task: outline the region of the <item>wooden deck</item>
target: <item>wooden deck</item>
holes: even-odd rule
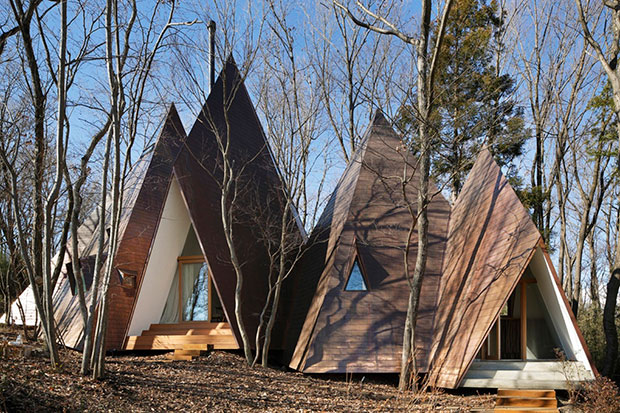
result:
[[[190,322],[182,322],[184,323],[166,324],[152,324],[148,330],[144,330],[140,336],[129,336],[125,345],[125,350],[197,350],[220,349],[238,349],[239,347],[228,323]]]

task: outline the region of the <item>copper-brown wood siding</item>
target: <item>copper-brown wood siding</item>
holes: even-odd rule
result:
[[[139,288],[142,281],[147,260],[165,201],[172,174],[172,166],[177,157],[182,144],[185,138],[185,132],[175,107],[171,106],[158,140],[155,145],[153,155],[134,203],[125,204],[130,211],[125,221],[121,223],[119,243],[113,266],[113,272],[109,291],[110,305],[110,314],[107,325],[106,338],[106,349],[121,349],[128,330],[131,316]],[[133,271],[137,274],[135,287],[129,288],[120,285],[120,278],[116,270],[120,269]]]
[[[340,214],[341,223],[332,221],[333,254],[327,257],[313,302],[305,321],[292,366],[301,361],[300,368],[306,372],[395,372],[399,369],[403,329],[409,291],[404,275],[403,250],[411,217],[405,206],[399,180],[407,163],[409,174],[415,173],[416,161],[406,150],[400,150],[401,141],[380,113],[376,117],[361,150],[361,159],[353,159],[360,164],[357,168],[350,167],[341,182],[353,184],[348,187],[338,188],[336,194],[344,199],[349,198],[347,214]],[[436,305],[436,293],[446,239],[449,215],[449,204],[438,194],[429,207],[432,221],[429,237],[430,243],[427,276],[423,287],[418,328],[419,365],[425,366],[428,362],[426,349],[430,346],[434,310]],[[366,271],[369,291],[343,291],[357,251]],[[419,176],[415,174],[406,188],[410,201],[416,203]],[[408,260],[412,269],[415,262],[416,248],[415,241]]]
[[[228,60],[187,140],[187,144],[181,153],[174,169],[196,233],[213,275],[213,280],[225,313],[238,343],[242,343],[234,311],[235,305],[234,293],[237,280],[224,234],[221,213],[221,153],[218,147],[218,137],[224,141],[229,140],[229,158],[234,164],[236,185],[238,189],[237,198],[232,206],[234,247],[242,264],[243,280],[241,310],[244,324],[253,344],[260,313],[266,301],[270,270],[267,249],[262,239],[264,230],[271,224],[280,224],[283,211],[282,184],[270,154],[267,142],[251,101],[235,64]],[[281,310],[272,337],[273,349],[281,349],[287,312]],[[283,292],[284,302],[288,297],[292,277],[284,282]],[[289,229],[300,237],[299,228],[293,225]]]
[[[163,206],[172,172],[172,167],[185,136],[184,130],[175,107],[171,105],[150,159],[139,159],[128,177],[124,194],[119,232],[120,236],[118,251],[115,258],[110,291],[110,304],[111,308],[106,339],[106,349],[118,349],[122,347],[136,295],[136,291],[139,287],[152,241]],[[83,344],[83,323],[79,309],[79,301],[77,295],[73,295],[64,269],[54,292],[54,301],[56,321],[63,344],[73,348],[81,348]],[[94,255],[98,233],[98,211],[94,211],[78,229],[78,247],[86,279],[93,276]],[[132,288],[121,287],[116,268],[137,272],[136,286]],[[86,297],[88,303],[92,289],[88,289]],[[70,262],[69,253],[67,255],[63,265]]]
[[[474,166],[452,210],[447,251],[445,256],[440,296],[440,303],[436,317],[430,378],[433,386],[455,388],[471,363],[493,323],[528,263],[540,238],[540,235],[522,204],[488,151],[484,150]]]

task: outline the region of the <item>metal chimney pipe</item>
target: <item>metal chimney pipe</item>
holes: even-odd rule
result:
[[[216,23],[212,20],[210,20],[208,25],[209,35],[209,74],[210,78],[209,87],[211,91],[215,82],[215,39]]]

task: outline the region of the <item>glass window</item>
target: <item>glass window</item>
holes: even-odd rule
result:
[[[357,259],[355,261],[345,288],[346,291],[367,291],[367,287],[364,278],[362,274],[361,268]]]
[[[183,321],[208,321],[208,266],[204,263],[182,263],[182,299]]]

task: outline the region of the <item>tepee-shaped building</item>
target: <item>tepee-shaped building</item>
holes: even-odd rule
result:
[[[138,161],[127,186],[110,295],[107,348],[116,350],[238,348],[242,345],[237,316],[241,316],[250,338],[256,333],[271,279],[268,222],[282,222],[285,189],[259,120],[234,61],[229,58],[188,136],[173,105],[151,155]],[[451,206],[434,184],[430,183],[428,255],[416,322],[416,365],[434,387],[566,388],[568,381],[592,380],[596,371],[538,230],[488,150],[482,149],[455,203]],[[417,233],[411,230],[416,214],[419,179],[417,160],[379,110],[335,188],[291,276],[284,281],[272,347],[291,368],[308,373],[395,373],[400,371],[404,324],[410,290],[406,275],[412,273],[416,261]],[[62,276],[54,292],[57,323],[65,345],[80,349],[83,331],[69,256],[64,259]],[[90,295],[98,220],[96,211],[83,224],[78,235],[80,259]],[[244,274],[240,312],[234,308],[237,279],[222,219],[222,204],[230,214],[228,223]],[[235,193],[222,198],[225,168],[234,175]],[[303,241],[303,229],[296,225],[294,210],[287,235]],[[564,352],[567,362],[557,360],[555,350]]]
[[[488,150],[483,149],[455,203],[452,208],[434,185],[430,184],[428,260],[420,298],[415,351],[419,371],[427,374],[431,384],[438,387],[515,387],[564,388],[566,384],[566,366],[570,366],[569,380],[591,380],[595,371],[583,339],[557,279],[539,232]],[[290,328],[297,340],[291,352],[290,367],[306,372],[399,372],[404,323],[409,291],[405,275],[404,253],[411,217],[407,204],[416,215],[417,193],[416,159],[402,145],[402,141],[378,112],[331,197],[310,239],[312,243],[305,260],[298,268],[303,285],[298,287]],[[414,268],[418,235],[413,235],[409,257],[409,272]],[[557,360],[555,349],[563,351],[569,361],[563,365]]]
[[[237,281],[222,223],[222,162],[224,150],[232,167],[235,202],[225,200],[239,262],[243,264],[243,280],[241,316],[249,336],[253,338],[259,323],[259,315],[266,302],[271,274],[268,246],[258,235],[267,236],[264,229],[265,223],[282,221],[284,188],[261,125],[234,60],[229,57],[193,127],[187,137],[175,108],[171,107],[151,156],[140,160],[132,171],[125,195],[118,249],[113,262],[114,271],[110,288],[110,310],[105,347],[110,350],[183,349],[188,347],[237,349],[242,342],[235,312],[235,289]],[[55,305],[60,333],[65,346],[82,348],[83,328],[71,267],[67,265],[55,290]],[[79,241],[80,261],[90,295],[93,276],[94,249],[98,228],[97,211],[81,226]],[[287,311],[281,311],[272,339],[272,349],[282,349]],[[288,239],[297,238],[302,243],[302,233],[292,213],[291,224],[282,229],[288,232]],[[282,303],[286,303],[294,276],[284,281]]]
[[[301,331],[289,366],[305,372],[394,372],[399,370],[403,331],[409,295],[404,262],[409,229],[413,218],[406,205],[411,205],[415,217],[419,179],[417,161],[403,145],[399,137],[378,110],[370,127],[336,187],[311,237],[311,248],[299,269],[304,285],[299,287],[300,295],[313,291],[313,295],[297,299],[296,326],[291,326]],[[436,193],[428,208],[430,221],[428,263],[419,309],[418,326],[418,365],[427,366],[441,270],[447,240],[450,205],[434,186],[430,192]],[[412,236],[408,258],[409,268],[414,269],[417,249],[417,236]]]

